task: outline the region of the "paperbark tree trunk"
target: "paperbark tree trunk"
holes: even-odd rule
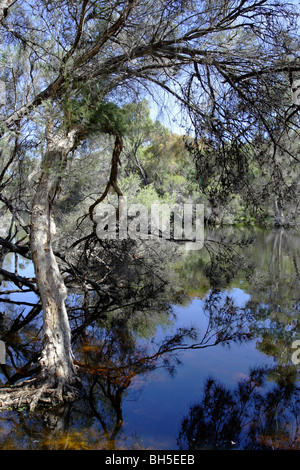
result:
[[[12,3],[14,3],[14,1],[12,0],[0,0],[0,24],[1,24],[3,20],[4,20],[8,13],[8,10]]]
[[[64,168],[68,152],[74,147],[76,140],[76,129],[63,136],[48,136],[48,147],[42,163],[42,172],[32,204],[30,241],[32,257],[35,270],[36,279],[41,299],[43,311],[43,342],[40,362],[41,370],[41,377],[46,385],[56,389],[61,398],[70,387],[76,384],[77,380],[71,347],[71,336],[69,322],[65,302],[67,295],[67,291],[52,248],[52,238],[55,231],[55,227],[52,215],[52,204],[59,184],[61,172]]]

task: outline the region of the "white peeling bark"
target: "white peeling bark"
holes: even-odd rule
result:
[[[14,0],[0,0],[0,25],[7,14],[8,10],[12,3],[14,3]]]
[[[65,385],[73,385],[76,381],[76,377],[71,346],[71,338],[69,322],[65,303],[67,291],[55,257],[52,248],[52,239],[54,228],[54,222],[52,216],[52,204],[60,178],[59,174],[63,167],[68,153],[75,146],[76,131],[74,130],[64,137],[52,136],[48,143],[48,148],[42,163],[42,172],[32,204],[31,223],[31,233],[30,238],[32,258],[35,269],[35,273],[43,309],[43,342],[42,353],[40,362],[42,378],[52,387],[60,389],[62,394]]]

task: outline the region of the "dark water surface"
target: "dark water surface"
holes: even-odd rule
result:
[[[21,408],[0,413],[0,449],[254,449],[300,449],[300,418],[299,368],[294,341],[299,340],[300,274],[300,243],[299,232],[284,230],[265,231],[255,230],[253,244],[243,248],[235,247],[226,261],[220,254],[210,252],[216,247],[160,259],[166,266],[167,288],[148,299],[148,304],[110,308],[89,319],[87,314],[76,315],[76,305],[80,304],[81,296],[75,293],[69,300],[75,357],[82,370],[83,388],[81,400],[64,407],[46,407],[31,413]],[[40,313],[19,330],[6,335],[7,359],[0,376],[3,384],[39,351],[42,318]],[[30,313],[37,298],[31,293],[14,293],[7,297],[30,305],[1,304],[3,332],[8,331],[8,317],[10,327]],[[30,277],[32,273],[29,262],[19,259],[19,272]],[[7,267],[13,263],[13,258],[6,258]],[[8,289],[9,283],[2,282],[2,289]]]

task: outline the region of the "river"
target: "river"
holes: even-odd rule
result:
[[[300,449],[299,413],[300,409],[299,370],[296,342],[299,338],[300,232],[292,230],[244,230],[229,229],[225,232],[206,234],[206,240],[215,239],[201,250],[188,252],[161,260],[167,283],[163,290],[148,289],[147,303],[125,301],[124,306],[106,308],[97,314],[82,310],[82,296],[73,291],[68,300],[75,358],[81,370],[83,384],[82,397],[72,405],[39,407],[33,414],[23,408],[1,412],[0,449],[150,449],[161,450],[234,449],[251,450]],[[19,303],[1,303],[1,332],[6,344],[6,364],[2,364],[0,378],[3,384],[14,376],[38,354],[42,324],[40,311],[33,308],[38,298],[31,292],[2,294],[15,286],[3,281],[1,298]],[[29,277],[34,275],[30,261],[9,254],[5,261],[5,269],[12,269],[15,263],[20,274]],[[236,240],[251,239],[251,243],[235,244]]]

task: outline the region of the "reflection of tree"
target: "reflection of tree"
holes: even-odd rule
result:
[[[179,328],[162,339],[141,338],[135,331],[146,331],[142,324],[148,322],[148,316],[152,311],[145,311],[138,317],[140,326],[137,330],[131,329],[130,325],[136,325],[137,319],[132,323],[134,316],[133,310],[128,314],[127,319],[121,309],[117,316],[112,318],[104,318],[93,323],[93,327],[84,325],[80,332],[77,329],[77,341],[76,354],[77,362],[84,374],[84,406],[86,413],[93,417],[99,424],[102,434],[102,447],[110,449],[118,448],[118,441],[122,441],[123,425],[123,402],[125,397],[132,393],[136,393],[136,382],[143,383],[147,375],[162,367],[171,374],[175,373],[177,368],[181,363],[181,352],[185,350],[203,349],[221,344],[244,341],[248,339],[248,319],[241,308],[235,305],[232,299],[216,291],[211,291],[204,302],[204,313],[207,319],[206,324],[199,333],[195,328]]]
[[[178,439],[179,449],[225,449],[236,448],[252,450],[261,449],[300,449],[300,430],[299,425],[300,397],[299,388],[295,384],[295,368],[288,367],[272,371],[264,370],[253,370],[246,379],[242,380],[232,389],[219,383],[213,378],[208,379],[205,386],[202,400],[190,408],[189,413],[182,421]],[[272,375],[280,374],[280,380],[276,384],[271,385],[268,381]]]
[[[81,362],[77,362],[83,371],[83,397],[72,405],[72,413],[69,405],[52,408],[41,408],[38,413],[31,415],[30,422],[20,413],[14,414],[15,426],[12,430],[10,436],[15,442],[16,448],[44,448],[51,449],[93,447],[109,449],[120,448],[122,440],[123,413],[122,408],[124,399],[130,391],[136,392],[134,379],[139,377],[139,381],[143,382],[144,376],[162,367],[173,374],[180,363],[179,354],[181,350],[212,346],[218,343],[208,342],[205,336],[202,342],[195,343],[196,335],[194,329],[178,329],[173,335],[166,338],[159,344],[135,344],[133,337],[124,336],[119,328],[107,330],[99,328],[92,332],[90,337],[86,336],[86,343],[76,352]],[[78,420],[84,432],[84,438],[78,434],[72,428],[72,422],[78,426]],[[101,432],[97,434],[96,443],[92,428],[96,426],[95,420],[100,427]],[[8,436],[0,434],[1,441],[4,446]],[[29,442],[33,435],[35,444]],[[187,346],[187,341],[192,341],[191,345]]]
[[[83,397],[71,408],[41,409],[39,415],[31,416],[30,426],[20,419],[19,423],[20,439],[24,440],[20,447],[27,447],[31,428],[33,435],[41,433],[46,438],[35,445],[40,448],[86,448],[84,446],[113,449],[121,446],[126,432],[123,426],[123,404],[126,397],[136,393],[137,383],[142,383],[147,375],[162,367],[174,374],[181,360],[181,351],[246,341],[252,337],[262,335],[264,347],[269,333],[269,344],[275,343],[271,334],[277,337],[275,347],[279,344],[277,333],[284,330],[286,323],[278,317],[277,330],[263,329],[263,322],[271,312],[262,310],[261,300],[265,300],[264,307],[268,308],[265,285],[252,294],[252,302],[244,307],[236,305],[229,292],[219,290],[234,275],[239,264],[238,256],[229,259],[236,247],[227,248],[224,239],[218,239],[218,246],[209,242],[214,251],[209,258],[201,253],[180,258],[172,248],[131,244],[119,245],[100,243],[93,239],[84,240],[86,257],[64,264],[66,283],[75,284],[73,294],[68,299],[68,305],[75,357],[83,379]],[[289,419],[292,415],[290,400],[297,400],[295,386],[288,387],[282,378],[288,369],[284,368],[277,374],[273,372],[273,379],[277,384],[272,393],[262,395],[260,385],[265,383],[265,373],[255,372],[234,391],[218,385],[213,379],[206,385],[206,408],[194,408],[194,431],[189,435],[188,420],[180,439],[180,445],[199,446],[230,447],[232,441],[242,445],[265,448],[270,444],[261,436],[272,436],[274,446],[283,444],[274,441],[273,427],[275,422],[276,435],[280,435],[278,425]],[[40,349],[40,337],[39,314],[42,308],[38,304],[24,309],[17,305],[5,318],[2,330],[8,345],[8,364],[2,368],[8,384],[15,383],[22,377],[29,377],[34,370]],[[155,336],[158,326],[176,326],[169,304],[186,305],[191,299],[186,293],[191,281],[194,290],[201,292],[203,310],[199,311],[202,326],[200,331],[190,328],[168,329],[168,337]],[[210,279],[213,288],[209,291],[205,280],[206,296],[201,285],[204,266],[211,266],[219,259],[223,261]],[[267,412],[268,406],[277,408],[277,417]],[[73,430],[84,429],[85,439]],[[278,245],[282,251],[286,246],[283,238]],[[176,257],[176,269],[172,268],[172,260]],[[43,428],[39,427],[42,415],[44,417]],[[252,419],[249,429],[244,423]],[[198,420],[203,430],[198,433]],[[284,282],[279,287],[284,292]],[[231,271],[232,262],[237,264]],[[287,292],[283,300],[289,298]],[[97,438],[93,433],[97,428]],[[197,283],[199,273],[201,282]],[[171,261],[162,263],[162,259]]]
[[[258,347],[263,353],[273,357],[280,364],[291,364],[292,351],[291,346],[294,340],[299,338],[299,284],[300,280],[299,273],[300,252],[299,237],[294,231],[286,231],[281,228],[268,235],[268,249],[263,246],[258,246],[259,251],[263,254],[263,259],[258,262],[256,269],[251,279],[251,284],[249,288],[251,299],[246,308],[252,312],[257,321],[252,324],[252,333],[258,338]]]
[[[246,230],[234,231],[230,229],[223,228],[217,231],[207,231],[204,246],[207,253],[207,257],[206,264],[204,268],[204,272],[210,282],[211,287],[215,289],[224,289],[232,282],[238,273],[244,272],[249,273],[253,268],[253,260],[247,259],[244,255],[243,250],[253,242],[253,235]]]
[[[250,331],[250,326],[253,321],[253,317],[251,313],[242,307],[235,304],[235,302],[233,298],[225,292],[215,291],[211,291],[205,300],[204,307],[204,312],[208,319],[208,325],[206,335],[209,332],[214,335],[216,339],[216,343],[224,343],[228,344],[232,342],[241,342],[251,338]]]
[[[105,448],[112,449],[116,448],[116,440],[122,430],[123,418],[122,409],[124,397],[129,393],[132,386],[135,391],[135,379],[139,377],[138,381],[144,382],[144,376],[163,366],[170,373],[174,373],[177,365],[180,363],[178,355],[182,349],[187,348],[186,341],[195,339],[195,333],[193,329],[179,329],[171,336],[167,338],[159,344],[135,343],[133,335],[124,335],[119,328],[98,331],[98,339],[93,333],[93,338],[87,338],[87,345],[82,347],[83,352],[81,367],[85,372],[85,403],[90,413],[99,421],[103,434],[103,444]]]
[[[94,233],[76,242],[68,257],[61,257],[59,250],[55,253],[61,262],[61,270],[70,292],[67,302],[68,312],[72,329],[72,339],[74,347],[83,339],[85,329],[90,325],[105,320],[105,328],[115,327],[118,323],[124,334],[130,337],[132,333],[150,338],[154,336],[157,325],[172,323],[170,304],[185,305],[190,302],[190,297],[187,293],[191,285],[195,291],[200,290],[202,295],[208,288],[208,282],[203,273],[203,268],[209,258],[212,264],[217,259],[224,263],[218,267],[218,274],[226,269],[232,273],[228,268],[232,254],[229,241],[224,237],[216,243],[209,241],[206,247],[207,255],[204,261],[199,257],[192,272],[184,265],[196,256],[185,258],[179,248],[171,243],[141,243],[131,240],[120,242],[99,240]],[[8,347],[8,365],[2,369],[8,385],[13,384],[21,377],[29,377],[37,370],[36,365],[40,352],[41,329],[39,325],[41,318],[41,304],[18,302],[13,292],[7,290],[0,293],[4,304],[13,307],[12,314],[5,316],[5,325],[3,322],[1,335]],[[226,340],[221,333],[222,318],[219,314],[219,329],[220,341]],[[22,256],[28,256],[26,247],[18,244],[18,250],[22,251]],[[181,267],[174,269],[171,265],[183,258]],[[201,281],[195,281],[201,271]],[[67,239],[62,237],[61,244],[65,244]],[[66,249],[58,244],[58,250]],[[76,252],[78,245],[84,247]],[[32,279],[25,279],[32,284]],[[18,279],[11,279],[12,284]],[[227,340],[231,337],[227,332]],[[23,288],[20,293],[26,293]],[[227,324],[226,331],[230,328]]]
[[[78,315],[81,322],[74,331],[76,362],[81,371],[83,380],[83,395],[80,401],[75,402],[70,413],[62,408],[40,409],[40,414],[32,417],[30,426],[34,429],[40,428],[40,417],[43,416],[43,439],[37,438],[37,447],[50,448],[83,448],[87,441],[91,447],[111,449],[120,448],[125,437],[123,427],[123,401],[129,395],[138,393],[139,384],[143,383],[147,375],[160,368],[167,370],[172,375],[181,363],[180,356],[182,351],[190,349],[201,349],[225,343],[247,339],[247,319],[242,322],[243,310],[234,305],[232,299],[212,290],[205,301],[204,310],[207,320],[202,331],[197,332],[194,328],[179,328],[160,339],[140,336],[140,332],[145,332],[152,310],[140,312],[140,304],[136,305],[137,311],[130,309],[126,320],[126,310],[119,309],[116,316],[106,315],[91,317],[89,323],[86,316]],[[78,420],[85,434],[85,443],[82,443],[82,438],[73,431],[73,427],[78,427]],[[96,443],[93,434],[95,426],[98,430]],[[27,439],[27,432],[25,428],[22,439]],[[169,305],[165,297],[165,309]],[[163,305],[161,298],[158,305]],[[154,307],[156,299],[152,299]],[[19,426],[24,426],[20,420]],[[28,445],[23,442],[22,447]]]
[[[6,309],[6,315],[2,317],[1,326],[1,337],[6,346],[6,364],[1,364],[1,371],[3,375],[3,381],[8,385],[15,384],[19,379],[30,376],[36,369],[36,362],[40,353],[40,345],[39,338],[40,328],[38,320],[41,310],[41,306],[39,303],[30,309],[18,306],[9,305]]]

